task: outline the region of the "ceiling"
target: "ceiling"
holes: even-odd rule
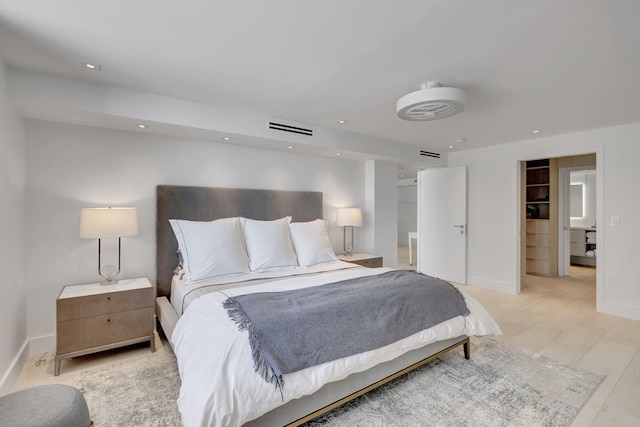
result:
[[[302,0],[186,0],[120,0],[100,1],[78,0],[1,0],[0,5],[0,54],[10,66],[28,69],[249,112],[263,114],[430,148],[444,153],[640,121],[640,26],[640,0],[403,0],[399,1],[343,0],[306,1]],[[429,80],[467,91],[467,109],[451,118],[428,122],[406,122],[396,117],[395,101]],[[83,62],[99,63],[101,71],[91,71],[81,66]]]

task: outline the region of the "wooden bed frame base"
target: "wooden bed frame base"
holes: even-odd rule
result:
[[[404,374],[420,367],[432,360],[441,356],[463,345],[465,359],[471,359],[470,339],[466,335],[433,343],[421,348],[411,351],[396,359],[382,363],[366,371],[355,373],[342,380],[327,384],[311,395],[296,399],[285,404],[258,418],[247,423],[244,427],[281,426],[296,427],[397,378]],[[156,302],[157,320],[172,346],[170,339],[178,319],[178,315],[166,297],[157,297]]]
[[[330,411],[358,397],[383,385],[413,370],[418,368],[431,361],[462,345],[464,349],[464,353],[466,360],[470,359],[470,339],[467,337],[460,341],[430,356],[378,381],[331,404],[287,425],[286,427],[296,427]]]

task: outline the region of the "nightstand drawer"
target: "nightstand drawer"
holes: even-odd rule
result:
[[[356,253],[351,255],[340,255],[338,258],[343,261],[359,265],[370,268],[377,268],[383,266],[383,257],[379,256],[362,253]]]
[[[126,311],[144,308],[153,307],[153,288],[146,288],[103,294],[99,294],[59,300],[57,306],[57,321],[62,322],[75,319],[79,319],[108,314],[118,311]]]
[[[116,342],[129,340],[143,336],[153,335],[154,321],[154,308],[145,308],[143,309],[133,310],[66,321],[57,323],[57,352],[61,354],[109,344]]]
[[[382,257],[378,257],[378,258],[365,259],[361,260],[351,261],[350,262],[370,268],[375,268],[382,267],[383,265]]]

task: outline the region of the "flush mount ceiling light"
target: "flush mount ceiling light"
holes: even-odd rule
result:
[[[435,120],[451,116],[461,112],[465,109],[466,98],[466,94],[463,90],[455,88],[443,87],[438,82],[427,82],[422,85],[420,90],[408,94],[400,98],[397,102],[397,113],[399,118],[410,121],[422,121]]]

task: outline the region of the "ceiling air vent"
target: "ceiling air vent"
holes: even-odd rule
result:
[[[304,135],[313,136],[313,129],[304,128],[299,126],[294,126],[276,122],[270,121],[268,123],[268,128],[274,130]]]
[[[423,156],[435,158],[439,158],[438,159],[442,156],[438,153],[436,153],[423,150],[420,150],[420,155]]]

